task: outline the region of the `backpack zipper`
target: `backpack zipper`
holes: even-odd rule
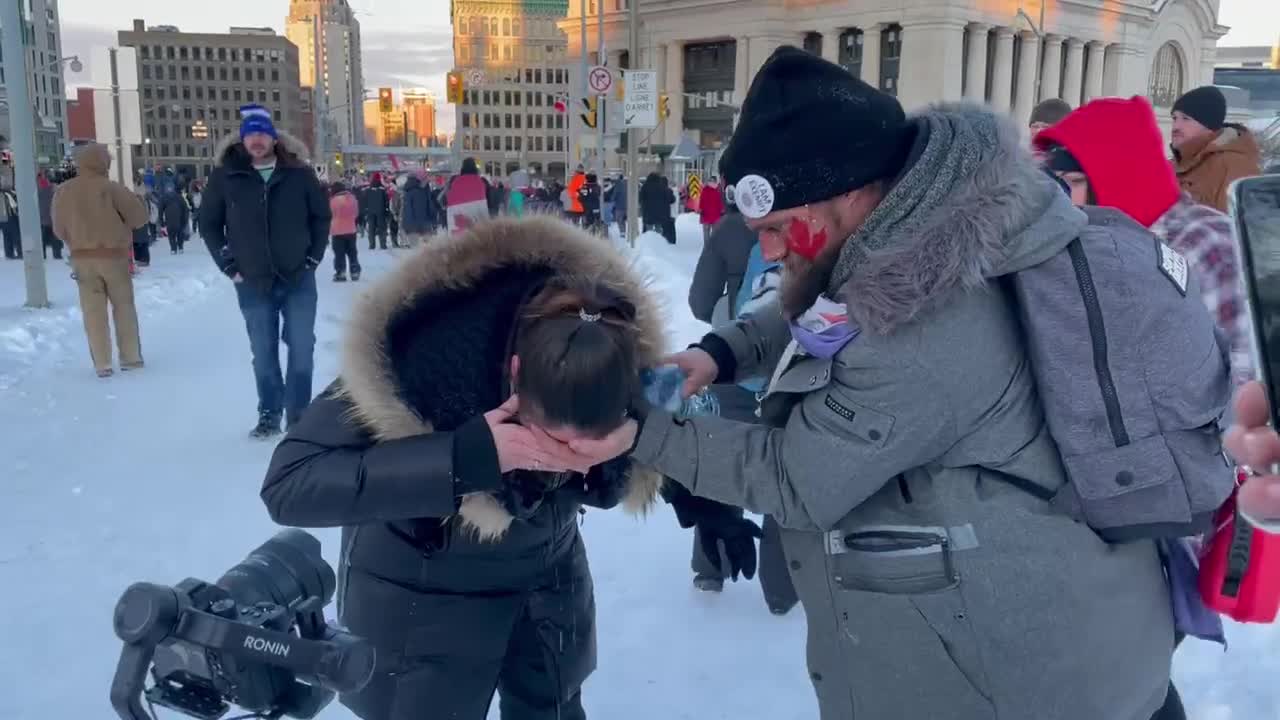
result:
[[[1130,443],[1113,378],[1109,366],[1106,332],[1098,296],[1082,244],[1077,237],[1067,248],[1076,277],[1085,311],[1089,329],[1095,373],[1106,411],[1109,426],[1115,445],[1120,448]]]

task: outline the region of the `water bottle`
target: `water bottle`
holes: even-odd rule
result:
[[[645,397],[654,407],[668,411],[681,418],[687,418],[702,415],[720,415],[720,405],[715,395],[705,389],[700,392],[682,400],[681,392],[687,376],[677,365],[667,365],[641,371],[641,379]]]

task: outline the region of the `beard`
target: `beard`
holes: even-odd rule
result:
[[[811,261],[795,253],[790,253],[783,261],[783,275],[780,290],[780,303],[785,317],[792,320],[810,309],[821,295],[826,291],[829,280],[839,257],[843,242],[829,244]]]

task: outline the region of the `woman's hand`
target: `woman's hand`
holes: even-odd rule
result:
[[[548,443],[539,439],[534,432],[518,423],[515,417],[519,408],[518,395],[513,395],[500,406],[483,415],[493,437],[498,457],[500,469],[504,474],[516,469],[550,472],[576,471],[585,473],[591,466],[584,457],[573,451],[565,444],[552,441]]]
[[[640,425],[633,419],[627,419],[624,424],[603,438],[595,439],[584,438],[571,441],[568,446],[575,454],[586,459],[592,467],[629,453],[635,444]]]
[[[1268,426],[1269,410],[1265,389],[1260,383],[1251,382],[1241,388],[1235,401],[1236,423],[1226,434],[1226,445],[1235,460],[1265,473],[1280,460],[1280,434]],[[1248,478],[1239,493],[1239,505],[1242,512],[1258,523],[1280,523],[1280,476],[1264,474]]]
[[[719,367],[711,354],[699,348],[693,348],[669,356],[663,360],[663,364],[673,364],[679,367],[686,375],[681,397],[685,399],[700,392],[713,383],[719,374]]]

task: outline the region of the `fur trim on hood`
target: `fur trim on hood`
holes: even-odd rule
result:
[[[1065,248],[1083,229],[1088,220],[1053,180],[1036,165],[1012,121],[976,104],[939,104],[912,118],[919,130],[907,167],[888,190],[883,200],[842,248],[829,291],[847,303],[850,315],[861,327],[884,334],[913,319],[957,288],[972,289],[985,285],[989,279],[1020,270],[1043,261]]]
[[[634,303],[636,310],[638,364],[642,367],[657,365],[666,351],[661,309],[653,300],[640,273],[605,241],[588,235],[554,218],[533,217],[521,220],[498,220],[482,223],[458,238],[435,237],[432,243],[410,256],[359,299],[351,311],[344,340],[341,379],[342,392],[353,406],[353,419],[369,430],[377,440],[384,441],[432,432],[432,427],[401,399],[388,350],[388,327],[397,314],[435,292],[466,289],[500,268],[516,265],[551,268],[560,277],[583,277],[607,284]],[[491,494],[477,493],[463,497],[459,513],[464,525],[484,540],[500,540],[513,518]],[[623,506],[633,513],[644,514],[655,501],[663,479],[653,470],[632,466]]]
[[[287,162],[294,162],[305,165],[309,163],[309,148],[298,138],[285,131],[277,129],[277,143],[278,157],[282,157]],[[214,155],[221,164],[225,165],[236,161],[236,149],[240,148],[238,153],[243,154],[240,137],[238,132],[226,136],[219,141],[215,148]]]

